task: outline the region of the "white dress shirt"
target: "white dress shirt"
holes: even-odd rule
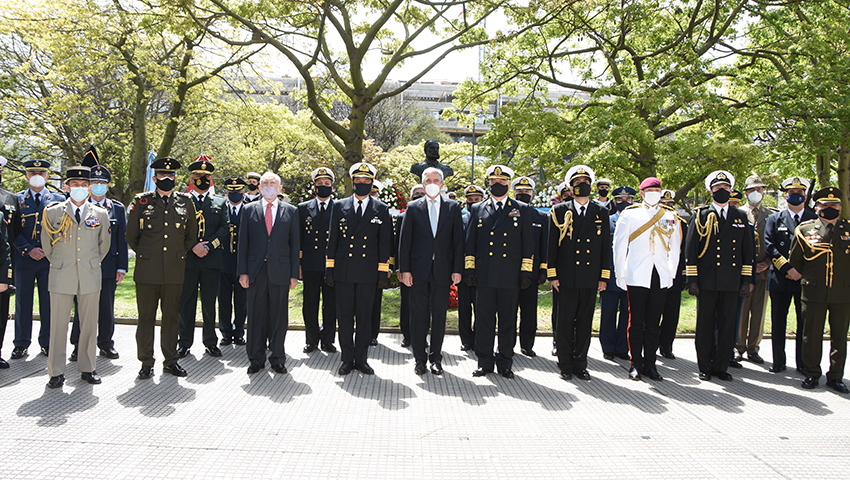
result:
[[[613,242],[614,262],[617,286],[624,290],[629,286],[650,288],[653,267],[658,272],[661,288],[671,288],[678,269],[681,241],[681,223],[673,212],[665,211],[662,217],[633,241],[629,243],[629,236],[652,219],[658,213],[658,206],[643,205],[622,210],[617,221]],[[654,230],[656,227],[670,234],[666,235]]]

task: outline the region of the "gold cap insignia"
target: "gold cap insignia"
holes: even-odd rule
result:
[[[501,167],[496,167],[494,171],[494,174],[497,175],[502,175],[502,171]]]
[[[719,172],[716,178],[719,180],[726,180],[727,178],[725,174],[721,172],[720,174]]]
[[[579,168],[576,172],[576,174],[585,174],[587,173],[584,168]]]
[[[41,162],[40,161],[36,161],[34,164],[34,166],[39,167],[41,166]]]
[[[206,170],[207,164],[206,162],[203,162],[201,166],[202,171],[203,170]]]
[[[369,169],[368,166],[364,164],[363,164],[359,167],[359,171],[365,172],[370,170]]]

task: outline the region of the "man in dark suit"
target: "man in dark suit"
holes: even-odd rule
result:
[[[241,286],[236,272],[238,245],[238,235],[244,202],[246,182],[239,177],[233,176],[224,181],[227,194],[227,207],[229,218],[229,236],[223,248],[223,265],[218,296],[219,306],[219,330],[222,335],[220,346],[239,345],[245,345],[244,333],[247,314],[247,291]]]
[[[572,188],[574,198],[555,206],[550,213],[548,268],[547,274],[550,282],[558,296],[557,343],[558,363],[561,379],[570,380],[574,374],[580,379],[588,382],[591,378],[587,370],[587,354],[590,343],[592,323],[597,293],[605,290],[610,276],[610,268],[612,244],[608,209],[588,200],[595,174],[587,165],[576,165],[568,170],[564,181]]]
[[[676,358],[672,351],[672,346],[677,330],[681,305],[682,290],[686,287],[684,271],[685,271],[685,256],[683,251],[687,232],[687,222],[679,217],[680,226],[682,230],[680,247],[679,266],[673,285],[667,292],[660,326],[659,345],[659,352],[663,358],[672,359]],[[661,204],[675,210],[675,192],[666,189],[662,191]]]
[[[321,167],[313,171],[311,175],[316,197],[298,205],[301,240],[301,278],[303,282],[303,294],[302,313],[305,326],[306,344],[302,352],[310,353],[316,350],[320,344],[323,351],[330,353],[337,352],[334,342],[336,331],[336,306],[334,289],[323,281],[325,273],[325,260],[331,217],[334,201],[331,197],[335,176],[331,168]],[[319,325],[319,306],[320,296],[322,304],[322,326]]]
[[[534,194],[535,182],[528,177],[516,177],[511,183],[511,187],[514,191],[514,197],[519,201],[529,205],[529,210],[533,235],[534,252],[532,266],[532,271],[536,276],[536,285],[542,285],[546,280],[547,261],[548,217],[530,205]],[[520,290],[518,304],[520,317],[518,333],[521,353],[529,357],[537,356],[533,349],[536,335],[538,320],[537,314],[538,298],[538,290],[534,285],[529,288]]]
[[[216,333],[216,300],[220,292],[221,273],[223,266],[223,251],[226,246],[229,235],[229,215],[225,199],[210,191],[212,184],[212,172],[216,169],[208,156],[200,155],[189,166],[193,187],[190,193],[195,205],[198,237],[197,242],[186,256],[186,272],[181,297],[179,313],[179,338],[177,354],[180,358],[187,356],[194,340],[195,320],[199,289],[203,321],[202,340],[208,354],[214,357],[222,356]]]
[[[288,327],[289,291],[297,286],[299,271],[300,238],[298,212],[296,208],[281,201],[277,196],[281,190],[280,176],[267,171],[260,179],[260,190],[263,200],[246,205],[241,220],[239,235],[237,270],[241,286],[247,289],[248,299],[248,339],[247,351],[250,365],[247,371],[250,375],[263,369],[267,358],[266,347],[269,343],[271,353],[268,359],[275,371],[281,374],[287,373],[284,345]]]
[[[475,342],[475,332],[472,321],[476,297],[476,288],[468,285],[464,278],[462,282],[457,285],[458,311],[458,326],[461,343],[461,351],[468,351],[474,348]],[[469,233],[469,220],[473,206],[477,203],[483,201],[485,194],[484,188],[474,185],[470,185],[464,191],[466,199],[466,206],[462,214],[462,218],[464,230],[464,243]]]
[[[382,307],[383,293],[386,286],[377,288],[375,293],[372,311],[371,326],[371,338],[369,346],[378,346],[378,337],[381,325]],[[395,231],[391,227],[390,231],[391,239],[391,243],[394,247],[388,261],[391,270],[395,264],[395,256],[397,252],[397,241],[395,238]],[[377,180],[374,180],[370,194],[371,199],[380,200],[380,191],[384,189],[383,183]],[[389,279],[390,272],[386,273]]]
[[[20,212],[17,195],[4,189],[0,188],[0,211],[2,211],[3,219],[6,230],[6,242],[11,261],[14,262],[15,255],[12,252],[11,247],[17,235],[21,225],[20,216]],[[9,316],[9,308],[11,296],[10,288],[0,293],[0,350],[2,350],[2,346],[5,336],[6,327]],[[10,287],[14,282],[13,274],[14,270],[14,263],[10,263],[10,272],[0,272],[0,276],[7,275],[10,279]],[[4,369],[9,368],[9,364],[0,355],[0,369]],[[0,170],[7,162],[7,158],[0,156]],[[0,173],[0,184],[2,180],[2,173]]]
[[[771,305],[772,339],[772,351],[773,363],[769,370],[772,374],[786,371],[785,343],[788,311],[792,300],[794,301],[797,323],[795,345],[796,368],[799,373],[803,371],[802,347],[803,341],[803,329],[801,273],[789,263],[789,255],[797,226],[803,222],[817,219],[817,215],[805,208],[806,196],[810,183],[805,179],[798,176],[788,178],[782,182],[782,189],[785,193],[787,208],[769,216],[765,226],[764,247],[771,265],[768,289]]]
[[[31,160],[23,163],[30,188],[17,194],[20,211],[21,228],[15,240],[14,276],[16,285],[15,336],[11,359],[19,359],[27,356],[27,350],[31,342],[34,293],[37,281],[39,300],[40,327],[38,341],[43,355],[48,356],[50,329],[50,305],[48,288],[49,262],[45,257],[41,242],[41,221],[44,208],[53,202],[60,202],[65,200],[64,196],[57,193],[51,193],[45,186],[49,176],[50,163],[42,160]]]
[[[403,338],[400,345],[404,348],[411,347],[411,332],[410,321],[411,317],[410,310],[410,287],[399,281],[400,291],[400,309],[399,326],[401,330]],[[397,259],[399,255],[399,240],[401,235],[401,231],[406,212],[402,212],[397,216],[394,239],[394,246],[393,251]],[[421,184],[417,184],[411,189],[410,196],[410,202],[425,197],[425,187]]]
[[[398,268],[400,281],[410,289],[411,310],[410,329],[415,361],[415,373],[419,375],[426,373],[426,359],[431,361],[431,373],[439,376],[443,372],[441,351],[445,330],[446,314],[448,308],[450,285],[460,283],[463,258],[463,228],[459,205],[441,196],[440,191],[443,185],[443,172],[435,167],[423,170],[422,179],[427,198],[415,200],[409,204],[403,222],[399,241]],[[429,326],[431,332],[429,348],[426,341]]]
[[[506,378],[513,378],[513,349],[516,343],[516,319],[519,290],[530,288],[534,283],[533,257],[534,251],[532,217],[528,205],[508,197],[509,183],[515,173],[505,165],[494,165],[488,169],[487,174],[490,184],[491,199],[473,206],[469,221],[470,225],[465,250],[465,275],[467,284],[477,288],[476,312],[475,349],[478,360],[478,367],[472,374],[477,377],[492,373],[495,365],[499,374]],[[493,345],[498,322],[498,350],[494,358]]]
[[[727,171],[717,170],[705,178],[706,189],[712,194],[713,201],[710,206],[699,207],[692,217],[688,225],[685,250],[686,262],[686,273],[690,294],[697,297],[696,343],[699,378],[706,381],[714,377],[730,382],[733,378],[727,371],[729,364],[729,356],[734,344],[738,298],[747,294],[751,286],[753,251],[753,238],[745,212],[728,204],[734,184],[734,177]]]
[[[376,289],[383,289],[388,284],[389,261],[392,254],[392,221],[386,204],[370,196],[376,170],[374,166],[361,162],[353,165],[349,171],[354,188],[354,195],[334,203],[327,252],[325,281],[336,289],[336,304],[346,308],[338,308],[339,336],[342,364],[337,373],[345,375],[358,368],[363,374],[374,374],[374,370],[367,364],[368,346],[372,338],[371,323]],[[354,334],[356,322],[356,339]]]
[[[109,251],[101,263],[102,280],[99,301],[97,332],[97,345],[101,356],[111,359],[116,359],[120,356],[114,347],[113,335],[114,331],[114,299],[117,285],[123,281],[128,270],[128,247],[125,237],[127,228],[125,207],[120,202],[105,198],[111,178],[110,170],[100,164],[95,147],[91,146],[85,155],[82,165],[90,168],[91,195],[88,200],[106,209],[109,215],[111,234],[111,240]],[[79,316],[77,312],[75,299],[75,306],[71,338],[74,349],[70,359],[75,362],[78,352],[78,341],[80,333]]]

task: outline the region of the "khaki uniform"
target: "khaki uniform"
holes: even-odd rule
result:
[[[81,331],[78,345],[79,353],[77,367],[79,372],[91,372],[95,370],[96,342],[99,298],[101,287],[101,262],[108,252],[111,242],[109,212],[104,208],[86,201],[80,209],[80,221],[75,220],[75,209],[70,199],[45,207],[42,221],[41,242],[45,254],[50,263],[49,286],[51,309],[51,328],[48,361],[48,374],[52,377],[64,374],[66,361],[67,332],[73,301],[77,296]]]
[[[755,282],[753,290],[743,299],[736,349],[742,356],[745,352],[751,355],[758,353],[760,343],[763,337],[767,302],[767,290],[769,278],[769,267],[760,273],[753,272]],[[756,255],[756,264],[769,261],[765,247],[765,228],[767,218],[778,210],[759,205],[754,207],[747,202],[745,206],[740,208],[746,212],[749,223],[753,226],[755,233],[755,243],[754,248]]]

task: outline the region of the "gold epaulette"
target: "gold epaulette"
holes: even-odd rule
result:
[[[378,263],[378,271],[381,272],[388,272],[389,270],[389,264],[388,262],[386,263]]]
[[[752,276],[752,265],[747,264],[742,266],[742,270],[741,275],[744,276]]]
[[[471,255],[467,255],[465,258],[465,269],[475,269],[475,257]]]
[[[779,257],[772,259],[773,264],[774,266],[777,270],[781,270],[788,262],[788,260],[783,256],[779,256]]]
[[[689,277],[694,277],[698,276],[698,267],[695,265],[686,265],[684,274]]]
[[[533,269],[533,258],[523,258],[522,261],[521,267],[521,271],[526,272],[531,272]]]
[[[335,260],[331,258],[327,258],[326,256],[326,268],[334,268],[334,264]]]
[[[610,279],[610,270],[606,269],[602,269],[601,272],[601,278],[606,280]]]

